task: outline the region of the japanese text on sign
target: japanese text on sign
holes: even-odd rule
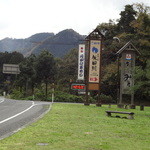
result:
[[[95,83],[99,83],[100,65],[100,50],[101,42],[98,40],[91,40],[90,45],[90,55],[89,70],[89,82]]]
[[[133,73],[132,75],[133,69],[133,65],[132,67],[133,63],[133,57],[132,59],[133,55],[132,57],[133,54],[126,52],[127,53],[123,53],[122,60],[122,77],[121,75],[122,80],[121,84],[122,88],[122,93],[124,94],[128,94],[130,91],[130,89],[133,85]]]
[[[71,85],[71,89],[74,90],[80,90],[85,91],[86,86],[85,85],[85,84],[74,83]]]
[[[85,57],[85,45],[84,44],[80,44],[79,46],[79,50],[78,63],[78,80],[84,80],[84,71]]]

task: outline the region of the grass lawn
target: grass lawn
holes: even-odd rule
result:
[[[134,109],[130,110],[120,109],[115,106],[108,108],[108,105],[104,105],[101,107],[96,107],[95,105],[85,106],[81,104],[65,104],[55,103],[52,108],[52,110],[43,117],[43,118],[23,129],[17,133],[7,138],[0,141],[0,150],[150,150],[150,107],[145,107],[145,111],[140,111],[138,106],[134,111]],[[130,111],[135,112],[135,118],[134,120],[118,118],[114,117],[107,117],[104,110],[109,110]],[[118,115],[117,113],[112,115]]]

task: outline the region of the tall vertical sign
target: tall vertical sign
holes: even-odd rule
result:
[[[135,61],[135,52],[130,50],[131,51],[125,50],[122,52],[121,63],[121,73],[120,88],[120,102],[119,107],[122,107],[123,99],[123,94],[127,94],[131,95],[131,107],[134,108],[134,93],[135,92],[131,91],[131,87],[135,86],[134,85],[134,77]]]
[[[89,80],[88,78],[89,86],[89,90],[98,90],[99,88],[98,83],[99,85],[100,79],[100,63],[101,47],[101,41],[99,40],[90,40],[90,46],[89,61]],[[93,85],[95,86],[92,86]]]
[[[85,45],[84,44],[80,44],[79,46],[79,50],[78,61],[78,80],[84,80],[84,73],[85,59]]]
[[[101,32],[100,32],[98,28],[97,28],[87,36],[86,39],[88,46],[88,71],[86,81],[86,93],[85,105],[89,105],[88,97],[88,93],[93,90],[93,91],[97,91],[98,96],[98,100],[97,101],[96,106],[101,106],[100,93],[101,93],[100,91],[101,75],[101,64],[102,42],[103,36]]]
[[[134,108],[134,91],[131,90],[131,87],[134,86],[134,74],[135,64],[135,60],[136,54],[140,54],[140,53],[134,46],[131,42],[129,42],[127,43],[116,53],[120,55],[121,53],[121,70],[120,87],[120,97],[118,106],[121,107],[123,106],[123,94],[127,94],[131,95],[131,108]]]
[[[135,63],[135,53],[131,52],[127,52],[129,51],[122,53],[122,57],[121,66],[122,67],[121,78],[122,94],[130,94],[131,92],[130,88],[134,85],[134,81],[133,74]]]

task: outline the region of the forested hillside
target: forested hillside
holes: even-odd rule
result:
[[[2,71],[2,63],[19,63],[21,72],[16,78],[12,75],[1,74],[0,78],[1,84],[1,93],[5,90],[12,95],[12,98],[20,98],[18,99],[28,98],[33,99],[32,95],[34,95],[34,98],[40,100],[50,100],[52,89],[54,87],[53,83],[55,84],[56,96],[55,100],[58,101],[84,102],[84,96],[73,96],[67,93],[78,94],[75,92],[70,91],[70,80],[76,81],[77,77],[78,49],[73,47],[78,45],[79,40],[83,40],[85,38],[72,30],[64,30],[56,35],[52,35],[43,38],[43,42],[38,42],[42,40],[34,36],[29,39],[36,45],[32,49],[32,51],[27,51],[34,53],[28,57],[24,58],[21,54],[15,53],[18,55],[16,60],[14,57],[14,52],[12,53],[5,52],[0,53],[0,67]],[[118,21],[111,20],[107,23],[100,23],[97,27],[104,35],[103,47],[102,56],[102,73],[101,94],[101,98],[103,103],[117,103],[117,94],[118,82],[120,75],[118,77],[118,71],[117,69],[118,65],[116,52],[125,44],[130,41],[131,41],[141,54],[136,60],[135,81],[135,85],[132,90],[134,90],[135,94],[135,101],[137,105],[143,103],[145,104],[150,103],[150,8],[142,4],[136,4],[132,5],[126,5],[120,13],[120,18],[118,18]],[[91,94],[90,102],[95,102],[96,97],[96,93],[94,90]],[[55,56],[62,56],[64,53],[64,57],[59,58]],[[8,84],[9,79],[11,84]],[[38,53],[40,55],[33,55]],[[62,50],[63,45],[65,48]],[[32,40],[35,38],[37,40]],[[86,77],[86,70],[85,75]]]
[[[37,34],[31,36],[31,37],[24,39],[18,39],[6,38],[0,41],[0,52],[11,52],[16,51],[22,53],[23,55],[27,55],[25,54],[30,51],[32,48],[36,46],[38,42],[41,42],[49,37],[54,36],[54,34],[52,33],[39,33]]]
[[[41,43],[35,47],[31,50],[33,54],[37,54],[36,55],[40,53],[43,49],[47,50],[52,53],[55,57],[61,57],[68,53],[72,48],[77,48],[79,43],[83,40],[85,36],[83,36],[79,34],[73,30],[72,29],[69,29],[62,31],[57,34],[54,36],[50,37],[46,39]]]
[[[61,57],[65,55],[70,49],[77,47],[79,42],[84,39],[85,36],[83,36],[71,29],[67,29],[67,30],[62,31],[55,35],[54,33],[39,33],[31,36],[31,37],[24,39],[16,39],[6,38],[0,41],[0,52],[6,52],[4,51],[11,52],[16,51],[21,53],[26,57],[31,56],[29,55],[34,54],[38,55],[42,50],[47,50],[52,53],[55,57]]]

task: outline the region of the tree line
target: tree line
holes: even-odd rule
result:
[[[23,55],[17,52],[7,53],[9,52],[0,53],[0,89],[1,95],[3,91],[5,91],[15,97],[22,98],[29,98],[33,99],[33,94],[35,99],[44,100],[49,100],[52,88],[54,82],[56,91],[58,91],[59,95],[62,94],[60,97],[66,97],[67,100],[68,96],[73,102],[75,98],[77,102],[78,101],[83,101],[84,100],[83,96],[79,96],[65,95],[69,93],[78,94],[75,92],[70,91],[70,80],[76,81],[77,77],[78,55],[78,49],[73,49],[62,58],[55,58],[48,50],[44,50],[38,55],[33,55],[33,54],[26,58],[23,57]],[[136,61],[135,80],[135,85],[133,90],[135,90],[136,100],[140,100],[149,101],[150,91],[150,50],[150,8],[142,4],[134,4],[132,5],[126,5],[123,11],[120,12],[120,17],[117,21],[111,20],[107,23],[100,23],[97,27],[105,37],[103,44],[102,63],[102,73],[101,98],[105,101],[112,101],[116,102],[117,94],[118,83],[117,60],[116,52],[125,44],[132,39],[132,42],[135,46],[142,54],[138,57]],[[9,64],[19,64],[21,73],[17,76],[13,75],[3,74],[2,71],[2,67],[4,63]],[[91,94],[92,96],[91,101],[95,101],[93,99],[96,95],[94,90]]]
[[[117,85],[114,84],[117,83],[117,59],[116,52],[123,46],[128,42],[131,41],[138,50],[140,51],[141,55],[137,57],[136,63],[135,78],[135,87],[134,85],[133,89],[135,92],[136,98],[134,98],[138,101],[149,101],[150,97],[150,7],[138,3],[136,4],[130,5],[126,5],[123,11],[121,11],[120,15],[120,19],[118,19],[116,23],[114,20],[110,20],[109,23],[103,23],[98,25],[99,30],[105,35],[103,56],[103,83],[101,83],[105,86],[110,84],[110,88],[104,88],[105,92],[108,90],[108,92],[104,94],[108,94],[110,93],[113,97],[112,93],[114,92],[114,88],[117,89]]]

